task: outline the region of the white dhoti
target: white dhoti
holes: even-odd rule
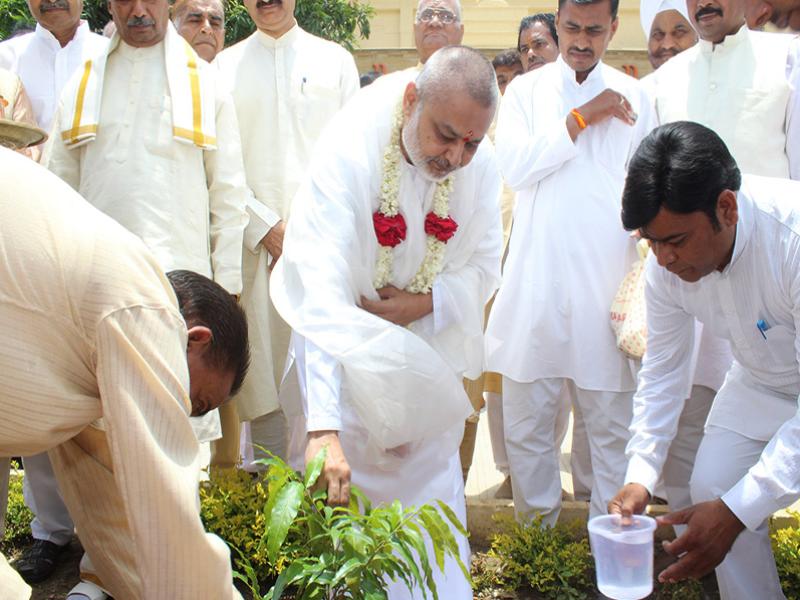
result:
[[[340,441],[352,473],[352,483],[361,489],[375,506],[381,503],[388,505],[398,499],[405,508],[431,503],[440,500],[450,507],[462,523],[466,525],[466,508],[462,475],[458,449],[444,452],[441,444],[432,440],[415,446],[395,470],[383,470],[373,465],[366,455],[363,441],[368,434],[352,411],[346,409],[343,413],[343,429],[340,433]],[[434,578],[440,600],[466,600],[473,598],[471,588],[454,559],[447,558],[444,573],[432,564]],[[297,468],[303,468],[306,437],[306,419],[301,415],[291,419],[291,463]],[[426,597],[420,589],[411,595],[402,581],[388,585],[389,600],[421,600]],[[468,540],[450,527],[459,544],[461,561],[469,568],[470,551]],[[463,424],[459,424],[453,432],[457,435]]]

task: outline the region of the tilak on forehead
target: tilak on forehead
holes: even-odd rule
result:
[[[473,130],[469,129],[466,133],[462,140],[466,143],[470,142],[474,134]]]

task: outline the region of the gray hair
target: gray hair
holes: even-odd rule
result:
[[[453,92],[465,93],[482,107],[493,108],[497,105],[499,94],[495,72],[491,64],[478,50],[465,46],[447,46],[436,51],[425,64],[415,83],[420,100],[439,99]]]
[[[436,0],[419,0],[416,11],[415,16],[415,21],[417,21],[421,12]],[[454,6],[456,18],[458,22],[462,22],[462,12],[460,0],[450,0]]]

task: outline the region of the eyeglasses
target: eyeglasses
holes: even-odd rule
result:
[[[434,18],[438,19],[440,23],[447,25],[455,22],[457,19],[456,15],[449,11],[445,10],[429,9],[422,10],[417,16],[417,22],[430,23]]]

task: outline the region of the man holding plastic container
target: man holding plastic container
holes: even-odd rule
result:
[[[624,486],[609,504],[609,512],[627,516],[644,511],[660,474],[690,385],[695,317],[716,336],[729,340],[735,360],[711,408],[691,479],[692,506],[659,519],[660,524],[686,524],[686,531],[664,549],[679,560],[659,574],[660,582],[700,577],[715,567],[722,598],[783,598],[769,541],[768,520],[771,514],[800,498],[800,418],[797,401],[800,390],[797,325],[800,320],[800,210],[796,205],[800,184],[789,180],[743,176],[720,137],[697,123],[677,122],[657,128],[644,140],[630,162],[622,203],[622,225],[650,240],[653,252],[646,267],[648,346],[639,377],[627,454],[629,462]]]

